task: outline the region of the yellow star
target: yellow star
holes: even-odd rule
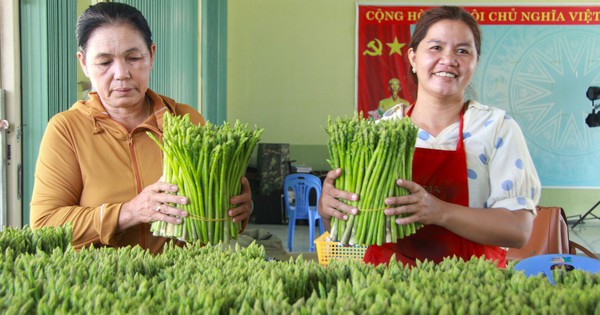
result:
[[[395,53],[398,53],[401,57],[402,55],[401,48],[405,46],[407,44],[403,43],[399,43],[397,39],[397,37],[395,37],[394,40],[394,42],[390,43],[385,43],[390,47],[390,51],[389,55],[391,55]]]

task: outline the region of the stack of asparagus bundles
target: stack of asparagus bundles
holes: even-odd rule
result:
[[[408,117],[375,122],[355,113],[353,117],[338,118],[333,121],[329,117],[327,132],[329,136],[328,147],[330,157],[328,161],[333,169],[342,168],[342,176],[335,181],[336,188],[358,194],[359,201],[345,201],[359,210],[358,215],[350,215],[347,221],[331,219],[331,240],[350,245],[368,245],[394,242],[398,239],[415,233],[421,224],[397,225],[394,216],[384,215],[385,201],[386,197],[407,195],[408,191],[396,185],[396,180],[400,178],[407,180],[412,180],[412,162],[418,129]]]
[[[242,223],[233,223],[227,213],[233,206],[229,203],[230,198],[241,193],[241,178],[245,173],[251,155],[262,134],[262,129],[249,130],[248,126],[237,121],[232,127],[227,121],[219,126],[210,123],[200,126],[193,124],[187,116],[173,116],[166,112],[164,118],[162,143],[149,133],[151,137],[160,147],[163,152],[163,181],[178,185],[179,189],[178,194],[189,198],[189,203],[181,207],[189,214],[179,226],[160,221],[154,222],[150,228],[154,235],[176,238],[184,241],[193,242],[199,241],[203,244],[225,242],[237,238]]]

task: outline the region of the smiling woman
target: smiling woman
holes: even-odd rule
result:
[[[520,128],[504,111],[465,98],[465,91],[472,78],[478,63],[481,46],[481,32],[475,19],[462,8],[446,6],[428,10],[417,22],[409,47],[408,56],[412,69],[412,76],[418,86],[415,104],[405,110],[400,105],[388,111],[382,119],[393,119],[409,116],[419,129],[412,165],[412,181],[398,179],[397,184],[411,192],[409,196],[389,196],[386,200],[385,216],[398,216],[396,223],[402,225],[418,222],[425,226],[412,235],[380,246],[372,245],[366,251],[364,261],[377,264],[389,262],[392,256],[406,264],[412,265],[425,259],[439,263],[445,258],[455,256],[467,260],[475,256],[495,261],[500,268],[506,266],[506,247],[522,247],[531,233],[535,209],[540,197],[541,185]],[[350,213],[354,215],[361,211],[342,201],[368,197],[337,189],[334,185],[342,170],[330,171],[324,181],[319,210],[326,224],[332,216],[345,221]]]
[[[73,223],[73,243],[76,247],[89,246],[140,246],[159,253],[168,239],[150,234],[149,223],[157,221],[179,224],[187,214],[179,206],[188,203],[187,197],[177,195],[178,187],[161,181],[162,169],[162,155],[160,149],[146,133],[152,133],[155,138],[163,139],[163,117],[167,112],[173,115],[188,115],[194,124],[204,124],[204,118],[191,107],[148,89],[148,83],[155,58],[156,49],[147,21],[137,9],[125,4],[102,2],[88,8],[79,18],[77,23],[78,59],[83,70],[90,79],[94,91],[88,94],[89,100],[76,102],[70,110],[57,114],[49,122],[40,147],[31,205],[31,227],[35,228]],[[248,182],[244,177],[241,182],[242,192],[229,200],[232,205],[229,214],[234,222],[246,222],[251,212],[251,195]]]

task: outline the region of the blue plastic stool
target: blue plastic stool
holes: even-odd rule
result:
[[[297,219],[308,219],[309,231],[309,251],[314,253],[315,249],[314,239],[315,241],[315,227],[316,221],[319,221],[319,229],[321,234],[325,233],[322,219],[318,212],[318,203],[321,193],[322,185],[320,179],[316,176],[311,174],[295,173],[286,176],[284,180],[284,185],[283,189],[285,208],[288,215],[288,251],[293,252],[293,242],[296,223]],[[310,192],[315,190],[316,200],[314,205],[310,205]],[[292,205],[290,198],[290,191],[294,192],[294,201]]]
[[[555,284],[552,273],[552,270],[557,267],[563,267],[568,271],[574,269],[578,269],[592,273],[596,273],[600,272],[600,260],[588,257],[575,255],[563,254],[547,254],[530,257],[522,260],[515,264],[514,269],[523,271],[527,277],[536,276],[540,273],[543,273],[549,280],[553,284]]]

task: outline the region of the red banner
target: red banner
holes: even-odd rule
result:
[[[358,5],[357,75],[357,110],[367,116],[377,117],[392,104],[403,102],[413,103],[415,98],[416,86],[409,77],[410,65],[407,58],[407,52],[411,34],[411,27],[430,6],[366,6]],[[476,7],[463,7],[482,25],[600,25],[600,7],[552,6],[480,6]]]

